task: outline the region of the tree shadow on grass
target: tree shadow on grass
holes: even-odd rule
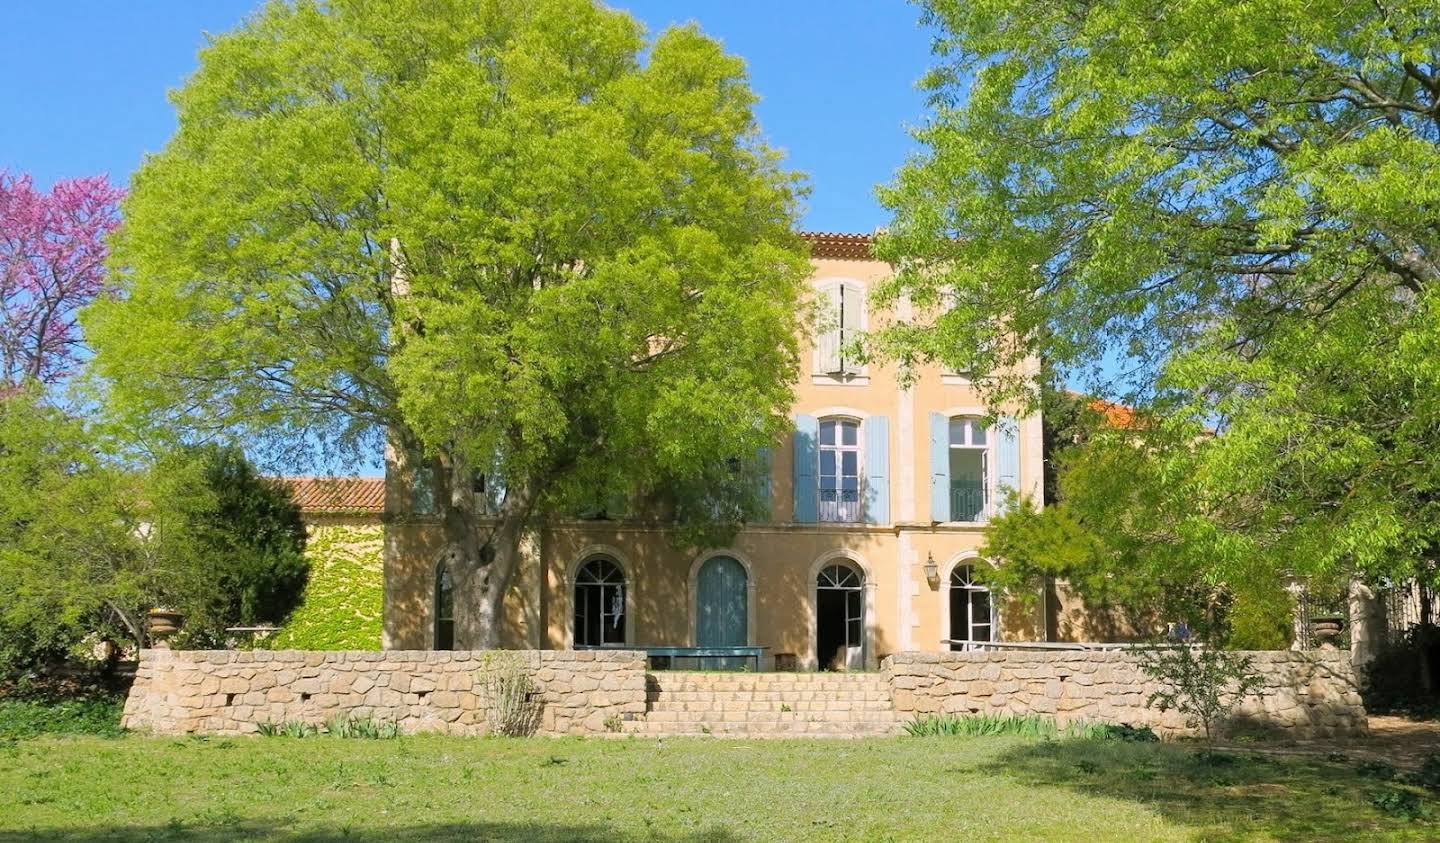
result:
[[[640,838],[598,825],[570,825],[485,822],[366,827],[362,817],[353,827],[328,829],[292,830],[284,823],[239,822],[204,826],[176,823],[158,826],[122,826],[14,831],[0,830],[0,843],[18,843],[22,841],[44,843],[107,841],[111,843],[147,843],[163,841],[185,841],[189,843],[231,843],[262,840],[290,843],[331,843],[335,841],[418,843],[422,841],[522,841],[540,843],[617,843]],[[666,843],[733,843],[739,839],[727,829],[716,828],[680,837],[646,834],[644,840]]]
[[[1368,775],[1361,766],[1315,759],[1285,759],[1240,752],[1203,753],[1197,744],[1169,743],[1164,744],[1093,740],[1064,740],[1022,745],[1008,751],[983,768],[985,772],[1029,785],[1067,788],[1083,794],[1132,801],[1145,805],[1168,821],[1195,828],[1208,840],[1254,839],[1368,839],[1387,834],[1433,839],[1440,834],[1440,800],[1421,788]],[[1414,807],[1415,811],[1396,811],[1397,800]]]

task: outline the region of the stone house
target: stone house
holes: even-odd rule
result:
[[[803,343],[790,443],[772,453],[771,519],[744,527],[729,545],[691,553],[676,548],[663,524],[641,519],[552,520],[534,532],[506,603],[505,646],[538,650],[602,646],[762,646],[765,665],[810,669],[873,667],[890,652],[963,650],[990,640],[1076,640],[1098,634],[1063,587],[1048,589],[1030,606],[992,596],[974,577],[985,525],[1011,488],[1040,502],[1043,493],[1041,417],[1003,412],[993,422],[966,374],[927,366],[905,383],[890,364],[846,360],[846,344],[871,326],[914,315],[904,299],[892,313],[871,305],[871,291],[892,269],[871,255],[869,234],[810,233],[813,291],[822,309],[822,332]],[[440,531],[407,482],[392,476],[385,486],[384,645],[387,649],[449,649],[453,643],[453,591],[439,552]],[[374,496],[373,481],[341,493]]]

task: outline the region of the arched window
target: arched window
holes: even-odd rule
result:
[[[990,510],[990,434],[982,418],[958,415],[949,420],[950,520],[961,522],[980,522],[987,520]]]
[[[574,599],[574,644],[578,647],[595,647],[626,643],[626,584],[623,569],[610,558],[598,557],[583,564],[576,573]]]
[[[818,666],[823,670],[850,670],[864,668],[864,578],[861,572],[849,564],[838,563],[829,565],[821,570],[816,580],[816,649]]]
[[[994,640],[994,621],[993,606],[989,589],[975,579],[972,565],[956,566],[950,577],[949,590],[950,637],[952,650],[964,650],[973,649],[975,644]]]
[[[453,580],[446,563],[442,561],[437,568],[435,581],[434,604],[434,650],[453,650],[455,645],[454,628],[454,587]]]
[[[857,522],[861,520],[860,472],[861,456],[859,422],[853,419],[839,418],[826,418],[819,422],[818,448],[819,464],[818,520],[824,522]]]

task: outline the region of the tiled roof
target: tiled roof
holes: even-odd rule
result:
[[[292,497],[303,513],[328,514],[382,513],[384,509],[385,492],[384,477],[327,477],[293,476],[276,478],[291,490]]]
[[[829,232],[801,232],[801,237],[811,244],[812,257],[851,260],[872,260],[871,249],[874,240],[873,236],[868,234]]]

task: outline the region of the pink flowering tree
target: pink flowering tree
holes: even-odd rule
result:
[[[106,289],[106,237],[119,223],[118,203],[124,191],[102,176],[57,181],[48,194],[35,189],[29,176],[0,171],[0,393],[9,392],[30,381],[49,386],[65,378],[77,365],[80,340],[77,312]]]

